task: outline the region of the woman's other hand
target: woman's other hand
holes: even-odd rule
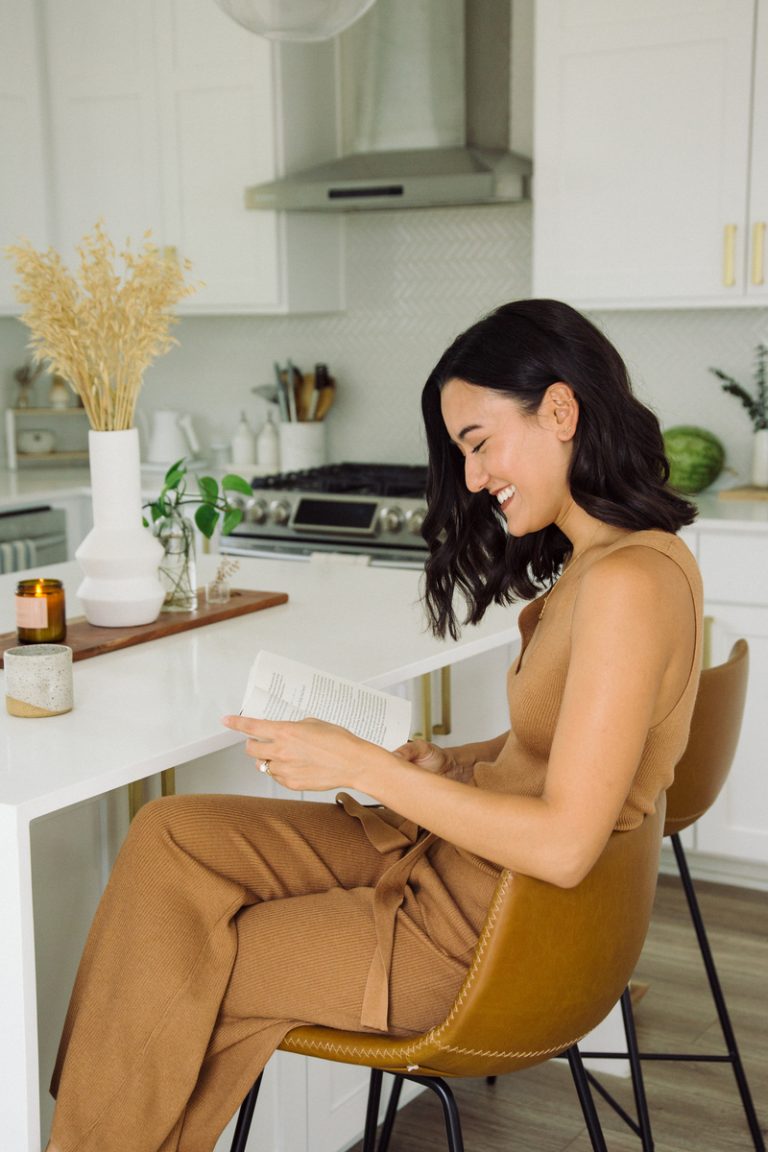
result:
[[[417,766],[435,774],[462,781],[466,781],[472,777],[472,765],[464,765],[459,763],[455,750],[442,748],[421,738],[414,738],[396,750],[395,754]]]

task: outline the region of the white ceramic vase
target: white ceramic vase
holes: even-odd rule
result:
[[[142,523],[140,461],[138,429],[132,428],[121,431],[89,431],[89,449],[94,527],[75,552],[85,577],[77,592],[87,620],[95,626],[118,627],[150,623],[158,617],[166,593],[157,575],[163,552],[162,545]]]
[[[758,429],[753,433],[752,452],[751,483],[754,487],[768,488],[768,429]]]

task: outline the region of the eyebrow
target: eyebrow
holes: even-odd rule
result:
[[[458,441],[462,441],[471,432],[482,430],[482,425],[476,423],[474,424],[468,425],[459,431],[457,438]]]

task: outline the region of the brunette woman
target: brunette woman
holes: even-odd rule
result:
[[[59,1152],[207,1152],[285,1033],[298,1021],[415,1034],[444,1018],[461,983],[501,868],[569,887],[587,875],[613,831],[633,828],[651,812],[685,746],[699,675],[702,607],[697,565],[676,532],[694,518],[694,508],[670,489],[658,422],[633,395],[619,354],[591,323],[563,303],[532,299],[503,306],[455,339],[426,382],[422,400],[429,450],[425,607],[435,633],[457,635],[464,598],[466,624],[479,621],[489,604],[531,600],[520,614],[521,652],[508,676],[510,731],[450,750],[415,740],[393,754],[324,722],[278,723],[231,715],[224,723],[247,736],[246,751],[287,790],[357,789],[383,805],[364,808],[342,793],[332,805],[226,796],[186,796],[147,804],[133,824],[95,918],[70,1005],[54,1081],[58,1099],[51,1141]]]

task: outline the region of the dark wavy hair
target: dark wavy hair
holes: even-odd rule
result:
[[[554,524],[520,538],[511,537],[498,507],[488,492],[471,493],[465,485],[463,456],[449,438],[441,414],[440,393],[451,378],[508,394],[527,412],[535,414],[549,385],[561,381],[571,385],[580,409],[568,479],[574,501],[589,514],[611,525],[632,530],[657,529],[674,532],[695,519],[695,507],[668,487],[669,470],[660,427],[655,415],[634,396],[625,364],[616,349],[594,325],[570,306],[554,300],[536,299],[506,303],[455,338],[430,375],[421,394],[428,446],[427,513],[422,530],[430,551],[425,570],[425,605],[432,632],[457,638],[460,628],[453,605],[457,588],[468,604],[464,623],[479,623],[490,603],[511,604],[516,598],[531,599],[555,578],[572,549],[569,540]]]

